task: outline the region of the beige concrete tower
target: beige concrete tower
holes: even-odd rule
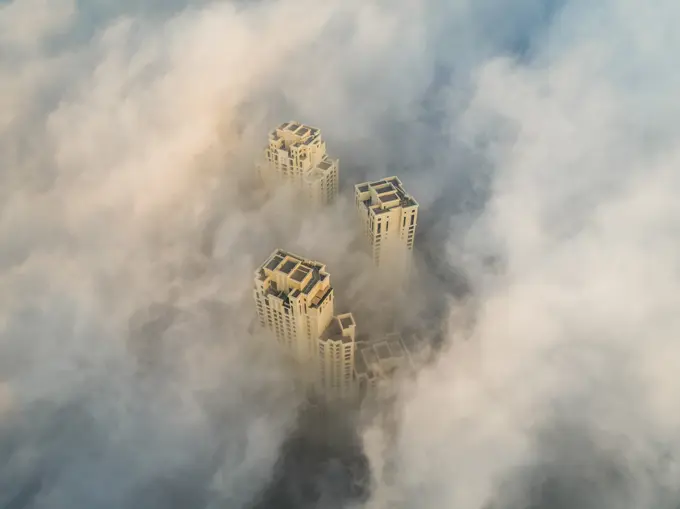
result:
[[[267,147],[265,151],[265,161],[260,167],[260,173],[263,180],[270,189],[283,185],[290,185],[299,191],[309,203],[318,206],[327,204],[334,200],[338,192],[338,175],[339,161],[335,159],[330,159],[326,152],[326,145],[319,129],[291,121],[282,124],[270,132]]]
[[[355,323],[351,313],[334,317],[334,294],[325,265],[279,249],[275,251],[255,273],[254,295],[260,325],[272,331],[280,344],[305,370],[305,378],[329,396],[349,396],[353,386],[353,371],[355,340]]]
[[[361,183],[355,186],[355,200],[363,231],[370,245],[374,263],[381,268],[386,268],[390,271],[407,273],[410,268],[415,232],[418,216],[418,204],[411,196],[407,194],[399,178],[394,176],[377,181]]]
[[[319,387],[340,397],[347,398],[353,396],[355,387],[354,380],[354,369],[356,337],[356,325],[351,312],[336,316],[319,340],[319,362],[318,383]]]

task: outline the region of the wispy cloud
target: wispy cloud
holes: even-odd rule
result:
[[[251,328],[251,269],[279,243],[327,262],[345,305],[364,306],[365,315],[380,314],[365,257],[356,250],[352,205],[346,199],[314,218],[281,208],[285,195],[261,204],[251,191],[252,164],[270,127],[292,117],[321,127],[332,152],[340,157],[343,186],[365,178],[399,173],[422,204],[419,269],[422,281],[409,296],[404,320],[423,322],[432,303],[443,302],[439,327],[449,339],[438,359],[403,390],[398,407],[398,436],[390,443],[378,426],[365,430],[364,443],[376,477],[367,507],[635,507],[670,504],[676,495],[677,378],[679,193],[677,32],[672,25],[680,11],[671,0],[650,7],[640,1],[500,1],[187,2],[90,2],[16,0],[0,4],[0,427],[3,461],[0,502],[11,507],[244,507],[265,488],[300,401],[285,366]],[[394,461],[393,477],[382,478],[380,466]],[[328,494],[321,504],[341,503]]]

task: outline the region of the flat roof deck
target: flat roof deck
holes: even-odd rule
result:
[[[299,262],[292,260],[287,260],[279,269],[282,273],[289,274],[299,263]]]
[[[269,270],[274,271],[279,265],[282,261],[283,257],[279,255],[276,255],[268,264],[267,262],[266,268]]]
[[[354,321],[351,316],[345,316],[340,319],[341,325],[343,329],[348,328],[354,325],[355,325]]]
[[[384,195],[380,195],[380,198],[381,202],[388,202],[395,201],[399,199],[399,197],[397,193],[389,193],[391,194]]]
[[[295,282],[300,282],[306,277],[309,272],[309,270],[302,267],[298,267],[292,275],[290,276],[292,280],[297,281]]]

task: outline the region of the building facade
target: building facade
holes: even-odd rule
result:
[[[356,325],[351,313],[334,316],[334,294],[325,265],[279,249],[275,251],[255,273],[254,296],[260,325],[272,332],[283,349],[303,367],[308,381],[326,395],[345,397],[352,393]]]
[[[260,167],[260,172],[262,179],[271,190],[283,185],[289,185],[298,191],[305,199],[309,203],[316,206],[326,205],[334,200],[338,193],[338,179],[339,161],[329,157],[326,151],[326,144],[322,137],[319,129],[292,121],[282,124],[269,133],[268,145],[265,151],[265,161]]]
[[[408,272],[410,268],[416,228],[418,217],[418,203],[405,190],[402,183],[398,177],[393,176],[378,181],[361,183],[355,186],[355,203],[360,220],[362,230],[369,244],[373,260],[376,266],[386,268],[392,273]]]
[[[346,313],[335,317],[318,342],[319,367],[317,385],[322,390],[328,391],[342,398],[350,398],[355,396],[354,370],[356,341],[356,324],[351,313]]]

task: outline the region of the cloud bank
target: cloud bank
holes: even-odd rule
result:
[[[16,508],[250,507],[266,489],[301,402],[288,369],[251,325],[250,273],[259,261],[278,245],[327,261],[340,298],[379,320],[367,261],[356,248],[350,196],[314,218],[284,207],[286,195],[263,201],[253,188],[252,164],[270,127],[292,117],[319,127],[341,163],[342,188],[365,178],[399,174],[422,205],[417,264],[421,280],[408,297],[403,320],[444,336],[444,345],[436,360],[401,391],[396,408],[397,435],[389,438],[378,423],[360,430],[373,477],[369,497],[358,503],[335,493],[328,474],[309,506],[424,507],[664,507],[677,505],[678,364],[680,191],[678,36],[672,25],[680,11],[670,0],[650,7],[639,0],[567,1],[372,1],[146,2],[16,0],[0,4],[0,298],[0,505]],[[331,226],[332,239],[317,233]]]

